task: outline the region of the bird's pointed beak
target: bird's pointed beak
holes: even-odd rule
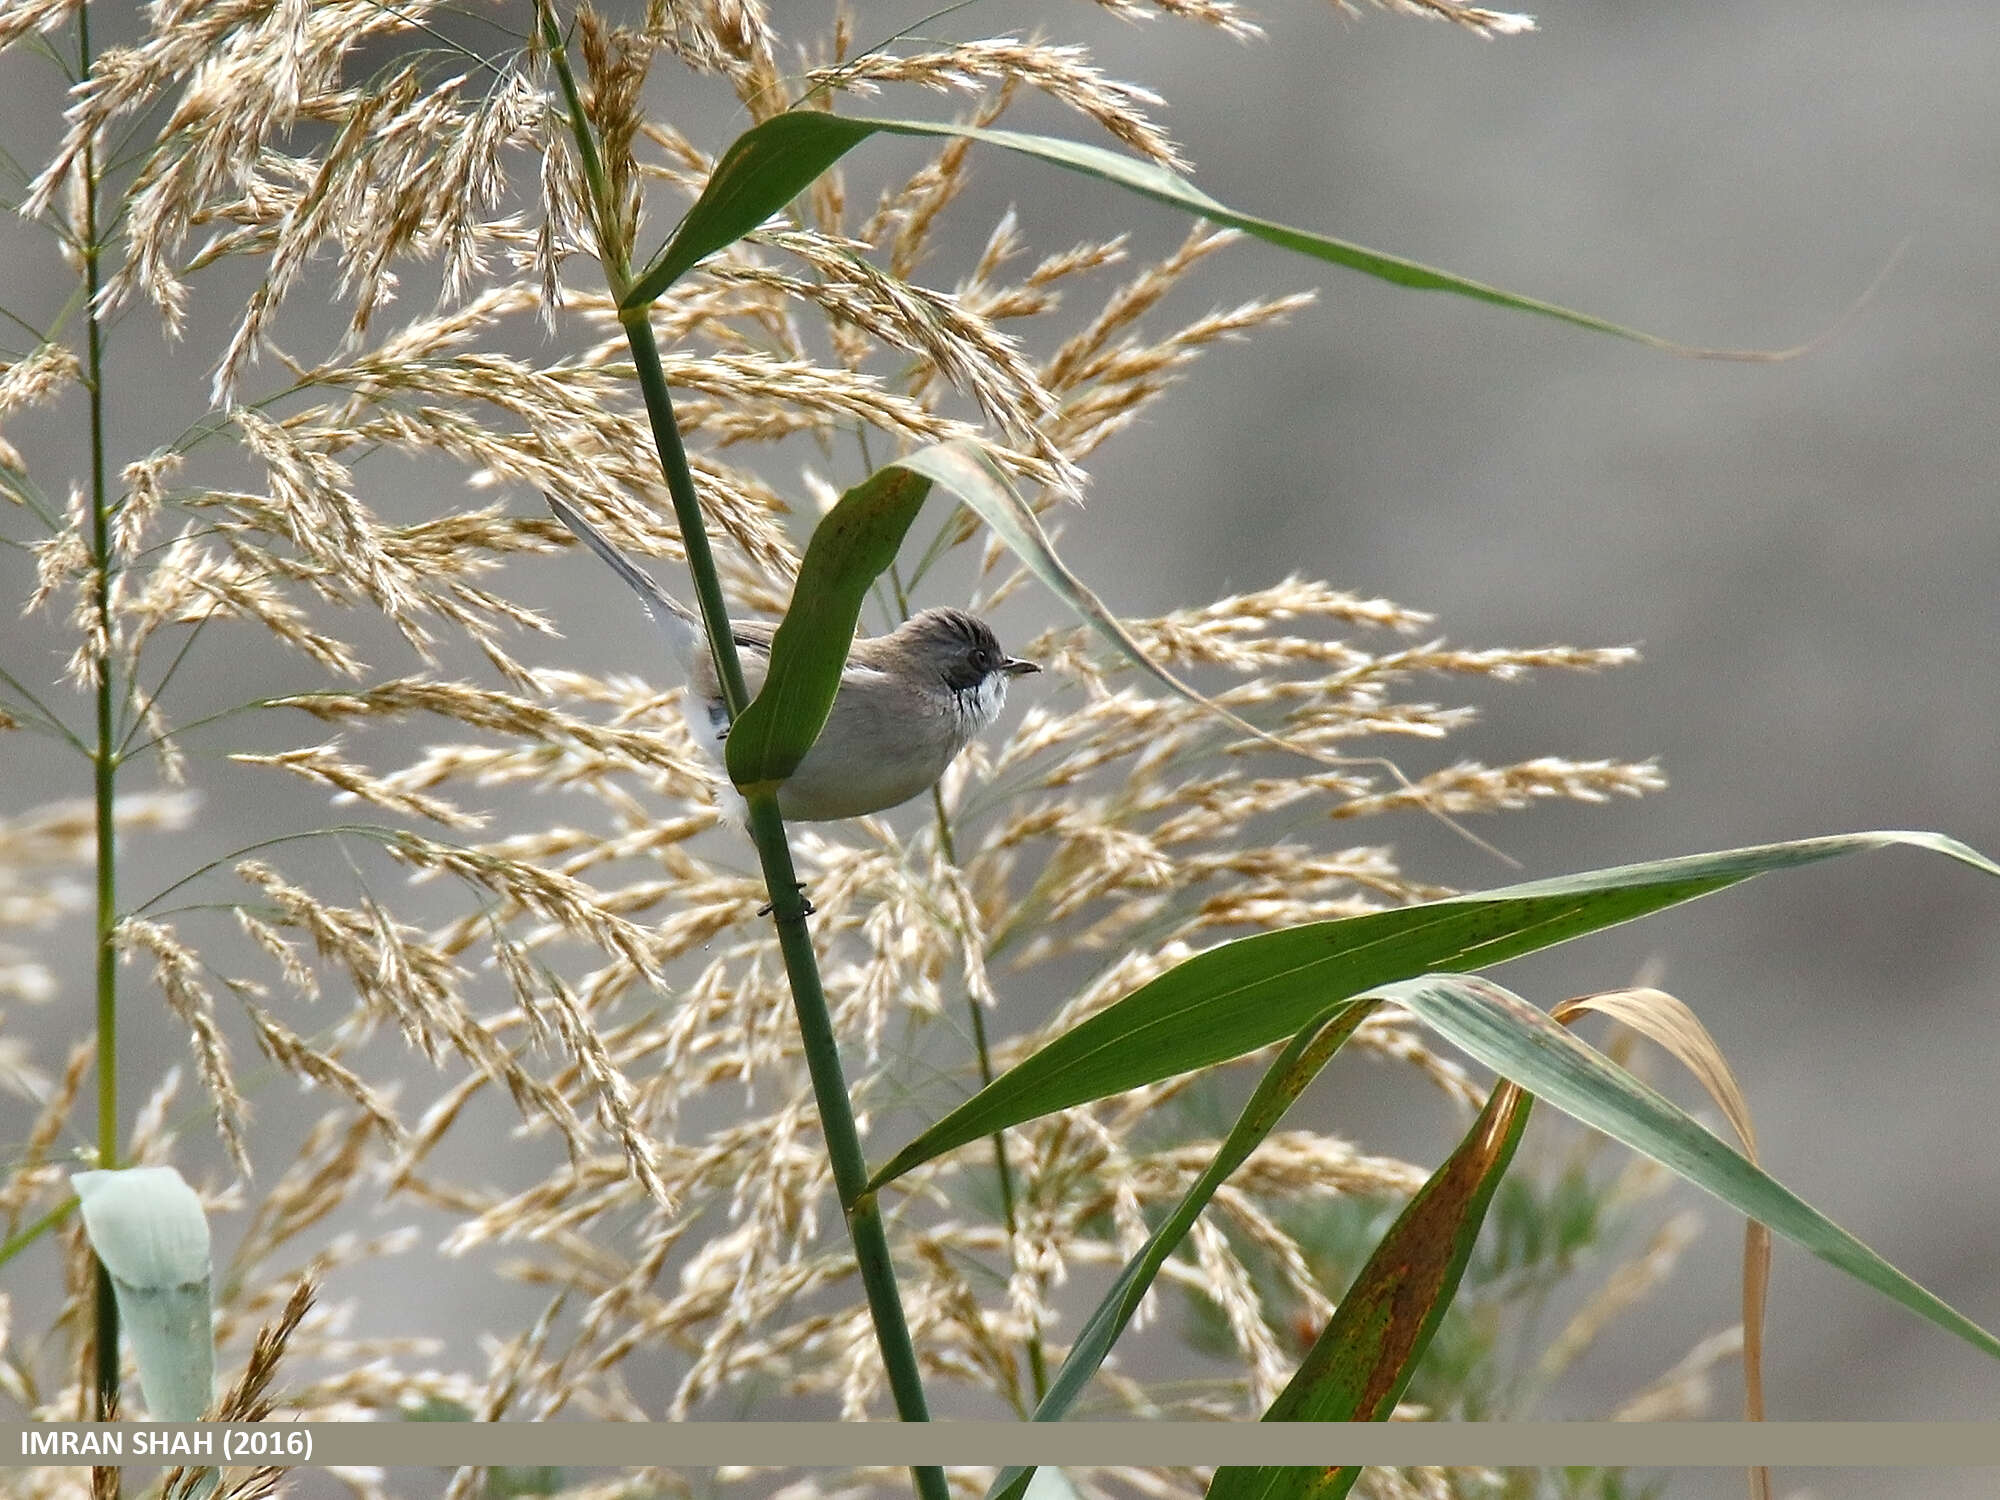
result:
[[[1038,664],[1022,659],[1008,658],[1002,662],[1000,670],[1009,677],[1038,673],[1042,670]]]

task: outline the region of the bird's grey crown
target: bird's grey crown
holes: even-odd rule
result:
[[[930,608],[913,617],[902,630],[916,644],[938,647],[939,671],[947,687],[956,693],[974,690],[988,677],[998,672],[1007,658],[990,626],[975,616],[953,607]]]

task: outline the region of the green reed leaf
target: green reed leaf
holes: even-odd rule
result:
[[[789,777],[809,751],[830,712],[869,586],[890,564],[930,490],[932,481],[903,461],[886,466],[846,492],[812,532],[788,609],[774,636],[768,673],[755,699],[731,727],[725,746],[727,768],[734,783],[745,791]]]
[[[1766,872],[1898,844],[1930,849],[2000,876],[2000,866],[1958,841],[1934,833],[1889,831],[1810,839],[1605,868],[1336,921],[1309,924],[1241,939],[1197,955],[1053,1040],[923,1132],[874,1175],[875,1187],[948,1150],[1033,1118],[1243,1055],[1291,1035],[1338,1000],[1432,971],[1479,969],[1695,899]]]
[[[1533,1100],[1512,1085],[1498,1086],[1467,1136],[1404,1208],[1341,1298],[1333,1316],[1286,1387],[1263,1415],[1263,1421],[1388,1421],[1456,1293],[1494,1193],[1515,1153]],[[1359,1465],[1326,1468],[1232,1467],[1218,1470],[1207,1494],[1213,1500],[1342,1500],[1360,1474]]]
[[[1003,148],[1113,185],[1306,256],[1352,269],[1409,289],[1446,292],[1677,353],[1762,357],[1755,352],[1698,349],[1410,260],[1233,210],[1163,166],[1101,147],[1049,136],[947,123],[839,115],[801,108],[766,119],[738,138],[719,161],[706,188],[662,250],[629,287],[620,310],[640,308],[658,298],[701,259],[737,241],[781,209],[856,145],[876,133],[965,139]]]

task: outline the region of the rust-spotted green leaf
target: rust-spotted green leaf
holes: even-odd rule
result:
[[[1079,1331],[1069,1353],[1032,1417],[1037,1422],[1060,1421],[1087,1387],[1163,1267],[1215,1193],[1269,1135],[1303,1091],[1347,1041],[1374,1006],[1364,1001],[1337,1007],[1306,1025],[1269,1067],[1210,1163],[1126,1266]],[[991,1500],[1020,1500],[1033,1469],[1015,1466],[1001,1471],[989,1493]]]
[[[1528,1117],[1531,1098],[1509,1083],[1498,1086],[1467,1136],[1404,1208],[1340,1299],[1333,1316],[1286,1387],[1262,1416],[1265,1421],[1359,1422],[1388,1420],[1457,1291],[1494,1193],[1513,1156]],[[1342,1500],[1360,1473],[1359,1467],[1299,1468],[1265,1466],[1219,1469],[1209,1490],[1210,1500]]]
[[[1528,1117],[1531,1098],[1512,1085],[1500,1085],[1461,1144],[1408,1203],[1341,1298],[1334,1315],[1290,1382],[1263,1417],[1267,1421],[1383,1421],[1392,1413],[1458,1287],[1494,1193],[1513,1156]]]
[[[1933,833],[1892,831],[1809,839],[1605,868],[1331,922],[1307,924],[1226,943],[1184,962],[1060,1036],[943,1117],[894,1156],[871,1180],[878,1187],[934,1156],[1027,1120],[1246,1054],[1291,1035],[1335,999],[1433,971],[1480,969],[1695,899],[1767,872],[1900,844],[1931,850],[2000,876],[2000,866],[1958,841]]]
[[[1352,269],[1405,288],[1445,292],[1677,353],[1771,359],[1791,351],[1728,351],[1699,349],[1407,259],[1234,210],[1163,166],[1097,146],[1044,135],[914,120],[835,115],[810,108],[781,113],[750,128],[727,149],[704,191],[665,246],[633,283],[620,304],[625,312],[650,304],[704,257],[734,243],[781,209],[856,145],[875,133],[965,139],[994,146],[1096,179],[1314,259]]]
[[[930,489],[930,479],[899,463],[883,468],[843,494],[812,533],[788,609],[775,634],[767,676],[755,699],[733,725],[724,746],[731,781],[744,789],[781,781],[795,770],[819,735],[832,706],[863,602],[873,581],[889,566]]]

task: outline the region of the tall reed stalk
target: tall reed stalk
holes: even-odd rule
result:
[[[80,255],[84,278],[85,382],[89,414],[90,606],[102,632],[102,647],[92,654],[95,737],[92,757],[96,847],[95,974],[97,1106],[97,1165],[105,1170],[118,1167],[120,1147],[117,960],[116,781],[118,768],[117,671],[110,644],[112,556],[104,419],[106,399],[100,297],[99,157],[94,141],[86,146],[81,163],[82,213]],[[120,1372],[118,1310],[109,1273],[99,1261],[95,1273],[96,1417],[105,1421],[118,1409]],[[78,78],[91,78],[95,59],[90,37],[90,5],[77,8]]]

